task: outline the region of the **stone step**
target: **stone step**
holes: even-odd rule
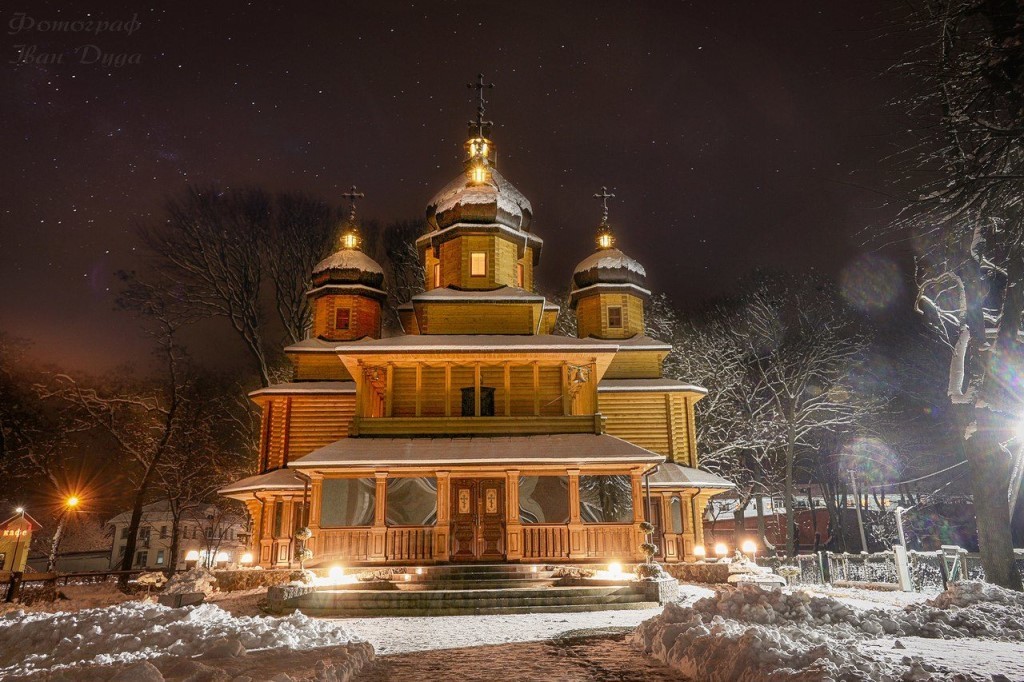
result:
[[[442,601],[453,598],[470,599],[486,599],[498,597],[523,598],[524,599],[555,596],[566,597],[588,597],[599,598],[620,595],[637,595],[642,594],[638,589],[627,585],[622,586],[588,586],[519,588],[438,590],[428,589],[411,591],[399,590],[336,590],[324,589],[304,595],[303,600],[315,596],[340,600],[365,600],[398,601],[402,600],[417,601],[429,600]]]
[[[475,573],[532,573],[535,565],[538,571],[544,570],[544,564],[446,564],[444,565],[432,565],[419,567],[424,573],[443,574],[458,574],[470,572]],[[416,567],[406,567],[409,572],[413,572]]]
[[[613,610],[638,610],[654,608],[658,606],[657,602],[641,601],[624,601],[608,603],[582,603],[552,604],[536,603],[500,606],[479,604],[468,606],[458,606],[441,604],[426,606],[383,607],[379,606],[360,607],[352,606],[299,606],[302,613],[312,616],[349,617],[391,617],[404,616],[409,617],[471,615],[590,612]]]
[[[553,579],[553,572],[539,572],[535,573],[513,572],[502,573],[496,572],[435,573],[425,572],[423,574],[409,573],[395,575],[393,580],[397,582],[460,582],[464,581],[473,582],[491,580],[517,580],[540,579]]]
[[[507,606],[556,605],[598,603],[602,604],[629,603],[646,600],[643,595],[635,594],[603,595],[604,596],[590,595],[554,594],[526,597],[507,594],[467,597],[462,593],[455,593],[444,599],[419,599],[420,592],[391,593],[391,598],[370,598],[365,592],[359,597],[344,596],[317,593],[301,599],[299,609],[306,605],[311,607],[332,606],[342,607],[369,608],[389,606],[396,608],[414,608],[447,607],[456,608],[480,606]]]
[[[556,578],[541,579],[529,578],[496,578],[475,580],[465,579],[454,580],[442,579],[411,581],[396,581],[395,585],[399,590],[408,591],[446,591],[476,589],[513,589],[535,587],[551,587],[557,582]]]

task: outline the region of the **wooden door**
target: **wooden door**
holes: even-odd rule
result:
[[[504,479],[453,479],[451,484],[452,496],[451,548],[450,557],[455,561],[504,560]]]

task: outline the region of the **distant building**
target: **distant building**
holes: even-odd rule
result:
[[[242,563],[250,535],[248,520],[244,512],[226,512],[213,505],[202,505],[183,513],[179,529],[179,551],[175,570],[184,570],[198,564],[209,566],[234,566]],[[156,570],[166,570],[170,559],[173,536],[173,518],[167,500],[146,505],[143,510],[132,567]],[[109,556],[109,567],[115,570],[120,567],[126,546],[131,512],[126,510],[106,523],[113,528],[114,536],[113,546]]]
[[[16,514],[0,523],[0,572],[20,572],[25,570],[27,558],[33,532],[40,530],[42,526],[34,519],[19,508]]]

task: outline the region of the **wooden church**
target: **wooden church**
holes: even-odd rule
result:
[[[702,512],[710,497],[732,487],[728,481],[698,468],[693,409],[706,390],[661,375],[670,346],[645,335],[646,273],[640,264],[616,248],[603,191],[604,214],[597,231],[597,250],[582,260],[573,274],[570,304],[577,318],[576,337],[553,334],[558,311],[533,286],[544,242],[532,230],[532,204],[495,168],[495,150],[485,116],[482,102],[465,144],[465,168],[429,202],[425,234],[415,241],[425,273],[424,290],[399,310],[402,333],[382,335],[383,270],[361,250],[354,210],[344,229],[339,250],[314,267],[309,294],[315,313],[309,339],[284,349],[294,366],[294,380],[251,393],[263,414],[258,474],[225,487],[220,493],[245,502],[254,520],[253,551],[257,564],[268,568],[294,565],[296,528],[311,528],[312,565],[394,564],[485,561],[538,563],[639,560],[643,520],[652,519],[663,562],[693,560],[703,541]]]

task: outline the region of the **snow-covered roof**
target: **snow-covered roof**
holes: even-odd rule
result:
[[[354,394],[356,390],[355,381],[299,381],[276,384],[255,390],[249,393],[250,397],[259,395],[278,394]]]
[[[721,477],[706,471],[682,466],[673,462],[664,462],[659,466],[657,471],[649,476],[651,488],[710,488],[731,489],[735,487],[733,483]]]
[[[428,205],[428,220],[435,229],[443,229],[458,220],[465,220],[502,223],[517,229],[528,229],[532,214],[532,205],[518,190],[495,169],[490,168],[488,181],[480,184],[474,184],[467,173],[462,172],[435,195]]]
[[[363,252],[355,249],[342,249],[335,252],[317,264],[313,270],[314,274],[332,270],[355,270],[383,274],[383,270],[379,264]]]
[[[615,248],[598,250],[586,258],[577,265],[574,272],[582,272],[593,269],[624,269],[635,273],[646,278],[646,271],[639,262]]]
[[[218,492],[222,495],[229,496],[235,494],[265,490],[285,490],[302,489],[306,481],[291,469],[283,468],[266,473],[242,479],[222,488]]]
[[[666,378],[646,378],[642,379],[603,379],[598,386],[598,392],[648,392],[671,391],[688,391],[706,394],[708,390],[698,385],[689,384]]]
[[[466,301],[500,303],[545,303],[545,297],[516,287],[503,286],[492,290],[466,290],[447,287],[439,287],[413,296],[412,303],[441,302],[462,302]]]
[[[345,438],[323,447],[290,463],[291,467],[402,466],[493,464],[570,464],[582,465],[596,463],[661,463],[663,456],[618,438],[605,434],[547,434],[547,435],[381,438]]]

